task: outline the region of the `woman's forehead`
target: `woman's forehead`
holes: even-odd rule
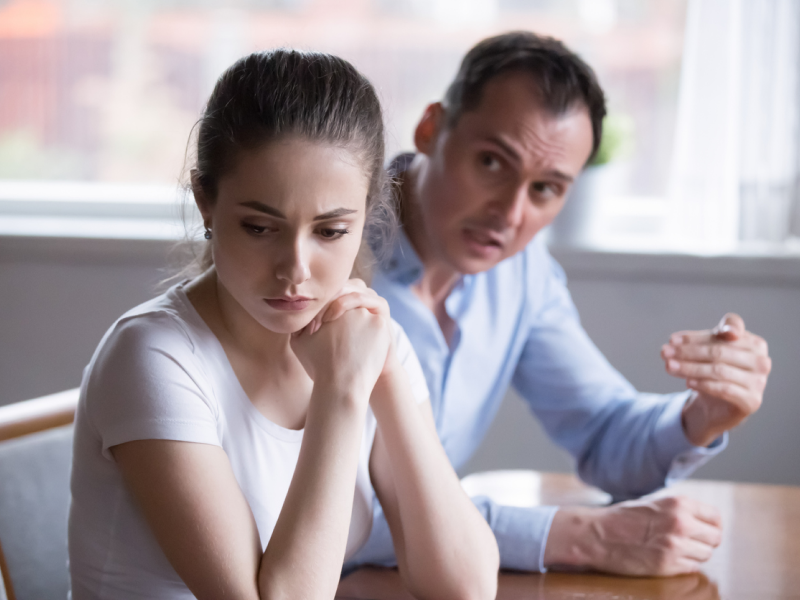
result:
[[[345,149],[327,144],[293,138],[269,144],[255,150],[241,152],[231,170],[219,180],[219,200],[236,204],[247,202],[264,204],[288,216],[290,211],[297,214],[317,216],[340,208],[364,212],[369,182],[357,157]]]

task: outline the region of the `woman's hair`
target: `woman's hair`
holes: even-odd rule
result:
[[[266,144],[290,136],[298,136],[314,142],[329,144],[346,150],[359,160],[369,181],[362,249],[372,248],[377,253],[388,244],[396,228],[395,212],[384,169],[384,129],[380,103],[373,87],[349,62],[329,54],[282,49],[252,53],[237,61],[219,78],[196,127],[196,147],[188,149],[195,155],[195,181],[212,204],[216,199],[220,179],[231,171],[241,152],[257,150]],[[202,257],[192,265],[202,271],[212,265],[210,245],[206,244]]]

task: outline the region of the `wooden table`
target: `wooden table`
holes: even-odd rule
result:
[[[716,506],[722,512],[724,527],[723,542],[699,574],[667,578],[628,578],[585,573],[522,574],[509,572],[500,574],[498,600],[646,600],[717,600],[753,600],[800,599],[800,487],[756,485],[703,481],[686,481],[671,487],[668,493],[685,495]],[[466,477],[463,483],[469,494],[487,495],[499,502],[520,506],[549,505],[594,505],[608,502],[608,496],[579,482],[574,476],[523,471],[499,471]],[[361,569],[341,581],[337,598],[367,600],[411,600],[412,596],[404,590],[396,571],[392,569]]]

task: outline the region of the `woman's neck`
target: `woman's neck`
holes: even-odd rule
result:
[[[238,354],[272,362],[293,354],[290,347],[290,334],[277,333],[267,329],[255,320],[235,299],[218,279],[214,266],[189,284],[186,291],[190,300],[209,327],[226,349],[231,348]]]

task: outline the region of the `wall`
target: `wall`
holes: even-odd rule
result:
[[[740,313],[750,330],[767,339],[774,364],[761,410],[732,433],[729,448],[696,472],[697,477],[728,480],[800,485],[800,354],[800,257],[707,257],[606,254],[553,252],[568,274],[569,286],[586,330],[611,363],[642,391],[667,392],[683,390],[682,382],[665,374],[659,352],[671,333],[683,329],[702,329],[712,327],[728,311]],[[572,469],[571,457],[551,443],[516,395],[511,391],[481,448],[465,468],[463,473],[504,467],[567,471]]]
[[[586,329],[609,360],[641,390],[660,392],[680,390],[682,383],[664,374],[658,350],[674,330],[712,327],[727,310],[741,313],[750,328],[768,339],[774,367],[762,409],[731,436],[731,447],[698,472],[698,477],[800,485],[800,391],[800,257],[729,257],[713,258],[562,251],[556,254],[570,277],[570,288]],[[164,276],[170,244],[160,241],[58,239],[0,236],[0,405],[78,386],[82,370],[107,327],[129,308],[153,296]],[[511,392],[483,445],[464,472],[498,468],[533,468],[545,470],[571,470],[571,459],[551,444],[523,405]]]

